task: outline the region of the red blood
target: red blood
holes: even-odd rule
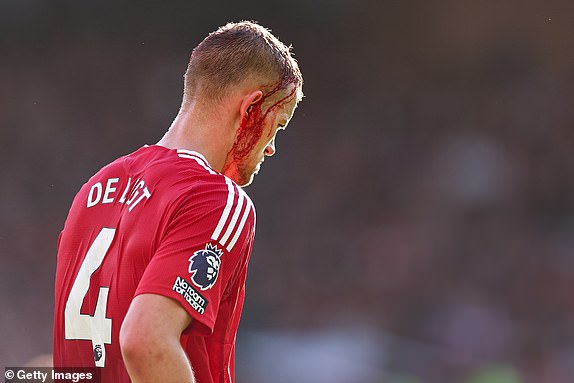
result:
[[[295,84],[296,80],[295,76],[286,76],[275,84],[272,89],[263,96],[257,103],[253,105],[249,114],[242,118],[236,140],[230,152],[233,156],[234,161],[238,162],[247,157],[262,136],[265,119],[270,112],[282,106],[288,102],[297,90],[295,86],[292,91],[285,97],[276,102],[265,111],[262,110],[262,104],[268,98],[279,91],[286,88],[290,84]],[[268,139],[272,132],[270,131]]]

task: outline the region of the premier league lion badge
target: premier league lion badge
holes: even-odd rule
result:
[[[223,252],[224,251],[217,249],[216,245],[206,244],[205,249],[196,251],[189,259],[190,264],[188,270],[191,275],[192,282],[203,291],[212,287],[215,283],[217,279],[221,262],[220,258]]]

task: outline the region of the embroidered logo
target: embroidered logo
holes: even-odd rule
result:
[[[184,298],[192,307],[195,310],[200,314],[204,314],[206,308],[209,302],[196,290],[193,287],[190,283],[183,278],[178,276],[176,279],[172,288],[175,292],[183,296]]]
[[[97,363],[102,357],[103,356],[102,345],[98,344],[94,347],[93,352],[94,350],[94,358]]]
[[[188,270],[191,275],[192,282],[203,291],[211,288],[215,283],[218,276],[221,263],[221,256],[224,251],[217,249],[216,245],[206,244],[205,249],[196,251],[189,259],[190,264]]]

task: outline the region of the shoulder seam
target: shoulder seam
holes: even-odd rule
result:
[[[220,174],[212,169],[206,159],[200,154],[199,153],[180,149],[181,150],[177,150],[177,153],[180,158],[184,158],[191,159],[195,160],[196,162],[210,173],[214,175],[216,175]]]

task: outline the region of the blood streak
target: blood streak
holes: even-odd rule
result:
[[[270,112],[282,106],[288,102],[297,90],[296,86],[292,89],[290,93],[273,104],[265,111],[262,110],[262,105],[265,100],[281,90],[286,88],[290,84],[296,84],[296,80],[295,76],[287,76],[275,84],[273,88],[260,99],[257,103],[253,105],[250,113],[242,118],[235,142],[230,151],[230,153],[235,161],[238,162],[247,157],[262,136],[265,124],[265,120]],[[269,134],[271,136],[272,129]]]

